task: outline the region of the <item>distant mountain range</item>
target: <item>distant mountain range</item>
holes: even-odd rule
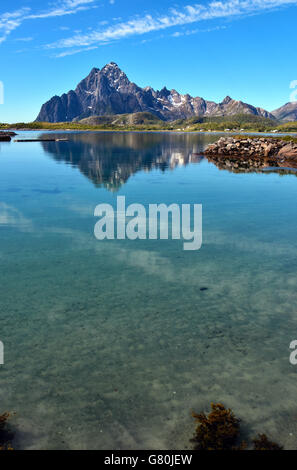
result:
[[[205,117],[230,116],[241,114],[247,114],[272,119],[297,120],[297,103],[289,103],[282,108],[271,113],[265,110],[240,101],[234,100],[228,96],[220,103],[205,100],[200,97],[193,97],[188,94],[182,95],[175,90],[169,90],[165,87],[160,91],[155,91],[152,87],[141,88],[129,81],[128,76],[112,61],[101,69],[93,68],[88,76],[79,83],[76,89],[60,96],[55,96],[43,105],[36,121],[41,122],[68,122],[77,121],[94,116],[129,114],[141,112],[148,112],[165,121],[171,121],[179,119],[186,119],[194,116]]]
[[[272,112],[276,119],[282,121],[286,122],[290,122],[297,121],[297,102],[290,102],[276,110]]]

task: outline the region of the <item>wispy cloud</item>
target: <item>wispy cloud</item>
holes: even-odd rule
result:
[[[215,31],[222,30],[228,28],[225,26],[218,26],[216,27],[209,28],[203,29],[194,29],[183,31],[178,31],[172,34],[172,37],[176,37],[177,38],[183,36],[187,36],[196,34],[201,33],[213,32]]]
[[[55,7],[46,11],[38,13],[28,15],[25,19],[37,19],[55,17],[75,14],[80,11],[88,9],[95,0],[63,0],[58,3]]]
[[[55,55],[58,57],[63,57],[106,44],[133,36],[142,35],[152,32],[165,30],[169,28],[185,26],[204,21],[212,21],[220,19],[229,19],[237,17],[243,17],[253,14],[257,14],[281,8],[297,5],[297,0],[230,0],[226,1],[211,1],[205,4],[196,3],[187,5],[179,9],[175,8],[170,9],[166,15],[148,14],[130,19],[126,21],[119,19],[109,27],[103,20],[97,27],[92,29],[88,28],[85,32],[73,32],[71,36],[43,46],[48,49],[65,49],[65,51]],[[77,13],[97,6],[99,0],[56,0],[38,11],[34,11],[30,8],[23,8],[10,12],[0,14],[0,44],[4,42],[12,32],[16,29],[25,21],[60,17]],[[193,34],[199,30],[193,29],[187,32],[177,31],[173,33],[176,37],[188,34]],[[211,25],[208,30],[212,30]]]
[[[138,17],[125,22],[121,22],[103,29],[98,29],[82,34],[76,34],[72,36],[47,45],[46,48],[63,48],[67,49],[77,47],[84,48],[95,44],[101,45],[111,41],[115,41],[135,35],[139,35],[174,27],[187,25],[198,22],[223,18],[242,17],[252,14],[259,13],[279,8],[297,5],[297,0],[230,0],[225,2],[219,1],[212,1],[206,5],[198,4],[188,5],[180,9],[170,9],[167,15],[154,16],[149,14],[142,17]]]
[[[27,8],[22,8],[24,9],[17,10],[13,12],[8,12],[0,15],[0,44],[5,41],[9,34],[14,30],[19,27],[23,20],[24,16],[28,13],[29,9]]]
[[[75,49],[67,50],[58,54],[55,55],[56,58],[62,58],[67,56],[71,56],[79,53],[91,50],[97,49],[100,46],[89,46],[91,47],[87,47],[79,49]]]
[[[59,0],[49,8],[36,13],[32,12],[31,8],[23,8],[10,12],[0,14],[0,44],[4,42],[11,33],[13,31],[19,27],[24,21],[28,20],[41,19],[75,14],[80,11],[94,7],[95,0]]]
[[[34,38],[32,37],[25,37],[21,38],[16,38],[15,41],[24,42],[28,42],[33,41]]]

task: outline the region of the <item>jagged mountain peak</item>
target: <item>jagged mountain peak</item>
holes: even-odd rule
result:
[[[157,91],[157,95],[161,97],[167,98],[170,94],[170,92],[166,87],[165,85],[160,91]]]
[[[112,61],[111,62],[105,65],[102,70],[106,68],[119,68],[118,64]]]
[[[124,73],[118,65],[114,62],[110,62],[110,63],[105,65],[101,70],[102,75],[103,74],[110,75],[118,75],[122,74],[125,75]]]
[[[61,96],[55,96],[42,106],[36,121],[53,122],[60,122],[75,121],[93,116],[120,114],[129,114],[141,112],[149,112],[164,120],[184,119],[194,116],[218,116],[245,113],[268,117],[273,117],[270,113],[247,104],[234,100],[228,96],[219,104],[198,97],[194,98],[188,94],[180,94],[174,89],[168,90],[166,86],[159,91],[155,91],[152,87],[141,88],[130,81],[127,76],[115,62],[110,62],[101,69],[93,68],[87,77],[82,80],[75,89]]]
[[[232,101],[234,100],[229,96],[226,96],[222,102],[223,106],[224,105],[228,104]]]
[[[108,79],[110,86],[115,87],[118,89],[120,85],[125,86],[129,86],[130,82],[127,76],[114,61],[102,67],[100,74],[105,76]]]
[[[101,70],[103,71],[104,70],[121,70],[119,66],[114,62],[110,62],[107,64],[103,66]]]

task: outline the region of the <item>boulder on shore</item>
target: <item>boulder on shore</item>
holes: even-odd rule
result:
[[[0,134],[0,142],[10,142],[11,140],[11,136],[10,136],[6,134]]]
[[[0,130],[0,141],[9,142],[11,141],[11,137],[18,135],[15,132],[11,131],[3,131],[1,132]]]
[[[291,160],[292,159],[297,161],[297,142],[296,144],[292,143],[289,143],[280,149],[277,156],[279,158],[283,158]]]

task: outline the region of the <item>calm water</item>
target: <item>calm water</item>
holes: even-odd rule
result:
[[[0,393],[1,411],[16,411],[12,423],[16,432],[15,447],[29,449],[163,449],[190,448],[195,425],[190,411],[208,411],[211,400],[231,406],[241,419],[244,433],[251,438],[258,432],[265,432],[288,448],[297,448],[297,411],[296,402],[297,368],[289,364],[289,343],[297,337],[297,179],[295,174],[261,173],[237,174],[219,169],[199,155],[203,147],[218,136],[174,134],[68,133],[69,142],[1,144],[0,151],[0,338],[5,346],[5,365],[0,367]],[[97,241],[93,234],[95,220],[93,213],[96,205],[105,202],[115,205],[117,195],[125,195],[128,203],[203,203],[203,248],[196,252],[184,252],[181,241]],[[37,133],[19,133],[28,137],[41,135]]]

